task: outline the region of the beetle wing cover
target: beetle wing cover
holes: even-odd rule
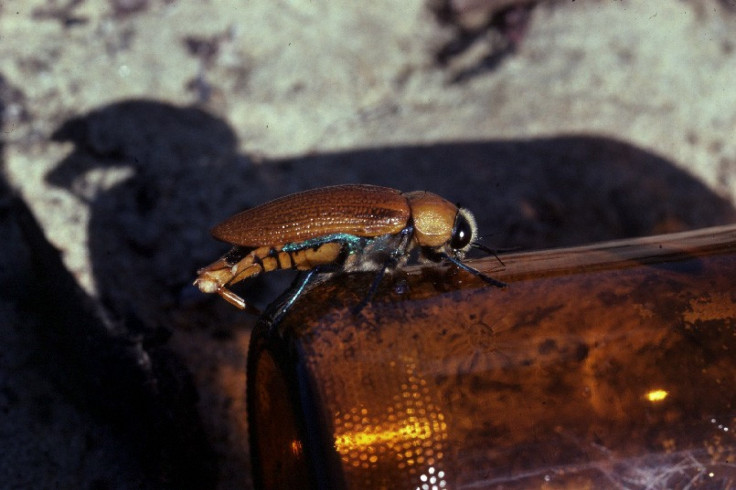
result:
[[[217,225],[212,231],[213,236],[222,241],[245,247],[273,246],[299,242],[331,234],[342,233],[365,237],[397,233],[406,227],[411,213],[407,200],[398,190],[370,185],[341,185],[310,190],[285,196],[239,213]]]

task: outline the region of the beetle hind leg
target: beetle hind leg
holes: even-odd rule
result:
[[[225,287],[221,287],[216,291],[220,296],[231,304],[242,310],[244,310],[249,306],[242,297],[241,297]]]
[[[216,293],[231,304],[240,309],[244,309],[248,306],[245,300],[225,286],[232,283],[232,276],[226,269],[210,270],[206,268],[198,271],[198,276],[194,283],[203,293]]]
[[[272,304],[277,305],[275,311],[271,316],[270,322],[272,326],[278,325],[282,318],[287,313],[298,298],[307,288],[311,283],[315,281],[315,277],[320,274],[335,272],[338,268],[332,265],[321,265],[302,272],[297,277],[291,287],[278,299]]]
[[[254,307],[250,306],[243,298],[226,287],[258,274],[264,271],[262,265],[254,260],[256,256],[253,252],[243,255],[240,247],[236,247],[215,262],[197,271],[198,276],[194,283],[203,293],[216,293],[231,304],[242,310],[248,309],[256,311]]]

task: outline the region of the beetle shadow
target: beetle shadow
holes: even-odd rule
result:
[[[428,189],[473,210],[486,245],[498,249],[536,249],[697,228],[736,221],[734,207],[694,177],[662,157],[623,142],[604,137],[577,135],[525,140],[475,141],[362,149],[258,162],[239,152],[234,132],[225,121],[200,110],[139,99],[113,104],[66,122],[54,133],[54,140],[73,142],[74,150],[46,177],[50,183],[67,189],[90,203],[89,248],[96,286],[104,303],[124,317],[129,310],[153,326],[212,322],[212,315],[238,315],[218,300],[201,319],[190,308],[182,318],[178,313],[199,295],[191,285],[196,269],[212,261],[229,248],[211,239],[207,230],[233,213],[294,191],[341,183],[371,183],[407,190]],[[120,176],[114,183],[94,181],[95,169],[116,167]],[[255,281],[255,290],[268,289],[263,282]],[[275,288],[266,295],[271,298],[279,291]]]
[[[23,90],[7,81],[0,72],[0,115],[6,116],[0,123],[0,229],[4,239],[0,261],[0,304],[2,356],[0,363],[0,405],[2,409],[3,487],[80,487],[213,488],[216,475],[213,453],[196,409],[195,385],[177,354],[160,339],[121,335],[121,331],[80,286],[74,274],[64,265],[61,252],[50,243],[29,202],[39,194],[32,192],[24,194],[14,189],[7,178],[4,148],[6,135],[13,131],[13,122],[30,122]],[[133,331],[137,330],[133,322],[126,324]],[[3,109],[12,105],[11,116]]]
[[[65,122],[53,135],[53,140],[73,143],[73,150],[46,178],[49,183],[67,189],[89,206],[88,245],[96,289],[103,304],[123,318],[131,311],[151,326],[160,325],[172,326],[169,313],[178,306],[178,296],[184,285],[192,282],[194,270],[210,259],[215,247],[207,246],[207,231],[223,194],[232,196],[243,189],[233,183],[247,181],[249,168],[236,153],[236,136],[226,123],[196,108],[181,108],[153,101],[133,100],[111,105]],[[95,173],[99,169],[107,170],[113,181],[100,182]]]

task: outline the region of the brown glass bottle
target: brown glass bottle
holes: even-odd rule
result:
[[[504,269],[493,259],[472,262],[482,271],[509,284],[505,289],[492,288],[465,272],[445,267],[416,269],[385,279],[374,300],[358,316],[351,313],[371,285],[372,274],[340,276],[305,293],[278,325],[259,324],[252,337],[248,370],[249,421],[256,482],[263,488],[437,489],[530,488],[732,488],[736,481],[736,226],[689,233],[607,243],[594,246],[504,256]]]

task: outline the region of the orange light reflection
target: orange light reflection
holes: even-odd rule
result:
[[[335,447],[339,453],[346,454],[356,450],[361,450],[366,447],[385,444],[391,446],[406,441],[431,439],[438,434],[444,434],[446,430],[446,424],[441,420],[432,421],[416,419],[404,425],[393,428],[382,429],[378,427],[366,427],[361,430],[348,432],[335,437]]]
[[[659,402],[664,400],[669,394],[666,390],[660,389],[656,389],[648,392],[645,396],[646,399],[651,402]]]

